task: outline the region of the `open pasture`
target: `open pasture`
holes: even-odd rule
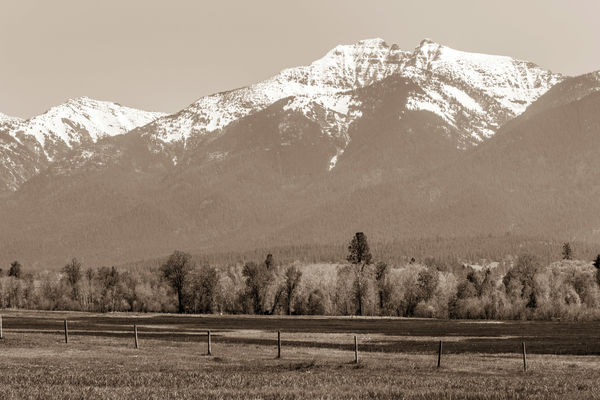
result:
[[[600,379],[599,323],[519,322],[477,322],[367,318],[314,318],[280,317],[96,314],[57,312],[9,312],[3,311],[4,338],[0,343],[0,399],[40,398],[101,398],[105,399],[220,398],[286,399],[307,398],[340,399],[344,398],[469,399],[559,399],[600,398],[597,383]],[[522,372],[521,341],[526,341],[528,352],[528,372]],[[437,368],[437,344],[440,339],[445,344],[441,368]],[[212,335],[212,356],[206,356],[206,332],[210,328]],[[277,329],[282,331],[282,358],[277,360]],[[359,337],[359,364],[354,364],[354,334]],[[63,320],[69,320],[69,343],[64,343]],[[133,323],[138,325],[139,349],[134,348]]]

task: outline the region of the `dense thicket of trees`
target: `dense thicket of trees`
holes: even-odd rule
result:
[[[369,240],[370,250],[374,260],[384,262],[390,265],[407,265],[412,259],[429,265],[438,264],[447,269],[455,267],[459,269],[466,263],[476,263],[482,260],[502,260],[511,255],[515,257],[524,252],[537,256],[545,265],[562,258],[563,241],[519,235],[506,234],[499,236],[491,236],[419,238],[385,242]],[[302,264],[323,263],[338,263],[348,256],[348,242],[335,244],[305,244],[273,248],[260,248],[245,252],[193,254],[193,261],[199,265],[229,266],[264,259],[267,253],[276,254],[278,263],[289,265],[297,261]],[[593,243],[570,241],[570,247],[576,249],[575,258],[589,260],[594,259],[598,253],[598,246]],[[160,259],[148,260],[127,264],[122,266],[138,268],[160,267],[168,259],[165,257]]]
[[[16,261],[0,277],[0,307],[59,310],[165,312],[333,315],[373,315],[417,317],[494,319],[600,319],[600,254],[593,262],[576,260],[578,253],[569,245],[569,259],[549,262],[536,255],[525,253],[517,257],[508,256],[474,265],[463,265],[431,257],[399,263],[391,263],[377,260],[368,244],[366,234],[356,234],[346,249],[346,263],[320,263],[284,262],[270,254],[260,263],[251,261],[218,267],[198,262],[188,254],[176,251],[159,266],[87,268],[74,258],[58,273],[47,272],[33,274]],[[558,243],[558,260],[563,249]]]

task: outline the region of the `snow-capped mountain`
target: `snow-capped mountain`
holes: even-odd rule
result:
[[[163,118],[154,123],[154,136],[165,142],[185,141],[192,137],[219,130],[236,120],[266,107],[281,99],[292,96],[301,97],[296,101],[290,102],[290,107],[304,109],[309,116],[315,107],[321,107],[332,113],[337,120],[330,129],[334,130],[342,125],[346,125],[356,117],[351,106],[352,102],[351,96],[344,96],[340,93],[371,84],[388,76],[396,71],[406,55],[395,46],[390,47],[381,39],[361,41],[352,45],[340,45],[331,50],[322,58],[307,66],[287,69],[267,80],[239,89],[203,97],[177,114]]]
[[[395,75],[409,80],[414,84],[398,114],[400,120],[405,112],[428,111],[438,116],[446,127],[446,135],[451,136],[458,148],[465,149],[491,137],[502,124],[522,113],[526,107],[563,78],[533,64],[503,56],[495,56],[458,51],[425,39],[412,51],[403,51],[396,45],[388,45],[383,39],[370,39],[347,45],[340,45],[309,65],[286,69],[269,79],[249,86],[204,97],[177,113],[171,115],[142,111],[84,97],[69,101],[27,121],[0,115],[0,130],[3,136],[1,144],[4,186],[14,190],[23,182],[49,163],[60,158],[75,146],[94,143],[102,137],[119,135],[145,125],[142,135],[151,138],[157,153],[173,144],[185,148],[189,143],[219,137],[226,127],[242,118],[267,108],[286,98],[285,111],[298,112],[317,125],[330,143],[328,169],[333,169],[346,150],[352,139],[349,131],[352,124],[362,117],[368,106],[356,91]]]
[[[508,57],[464,52],[455,50],[428,40],[423,40],[403,66],[401,74],[414,80],[420,85],[425,93],[412,95],[407,105],[408,109],[432,111],[451,125],[464,132],[465,136],[459,139],[464,147],[481,142],[485,139],[491,137],[502,124],[524,112],[527,107],[554,85],[562,80],[562,76],[541,68],[530,62],[521,61]]]
[[[21,118],[9,116],[5,114],[0,112],[0,130],[3,130],[11,128],[10,127],[23,121]]]
[[[27,137],[33,137],[40,146],[48,160],[52,161],[63,148],[71,148],[85,142],[95,142],[102,137],[122,134],[135,128],[146,124],[165,114],[134,109],[109,102],[96,100],[85,97],[70,99],[66,103],[53,107],[43,114],[17,124],[10,129],[9,134],[19,141]]]
[[[71,149],[85,143],[94,143],[103,137],[119,135],[146,124],[166,114],[139,110],[104,101],[81,97],[51,108],[45,113],[27,120],[0,115],[0,192],[4,189],[16,190],[18,186],[43,168],[50,162],[62,156]]]
[[[410,94],[406,109],[432,111],[463,134],[457,139],[458,146],[464,148],[478,143],[492,135],[501,124],[523,112],[525,108],[563,78],[528,62],[520,61],[507,57],[461,52],[425,39],[413,52],[403,51],[396,45],[388,45],[383,39],[369,39],[354,44],[337,46],[320,59],[307,66],[287,69],[267,80],[247,87],[204,97],[177,114],[159,119],[152,124],[151,134],[164,142],[182,142],[220,130],[232,122],[266,107],[283,98],[291,97],[287,108],[301,111],[308,117],[321,125],[324,133],[336,139],[340,144],[340,153],[351,139],[347,135],[349,125],[361,116],[360,100],[349,91],[368,86],[395,73],[415,81],[423,89]]]

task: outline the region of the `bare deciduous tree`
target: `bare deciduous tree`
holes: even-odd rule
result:
[[[292,301],[301,279],[302,273],[296,266],[290,266],[286,269],[285,274],[284,290],[285,298],[285,306],[287,315],[291,315],[292,311]]]
[[[81,270],[82,266],[80,262],[76,258],[72,258],[63,268],[62,271],[65,276],[67,282],[71,288],[71,300],[78,300],[79,291],[78,284],[82,276]]]

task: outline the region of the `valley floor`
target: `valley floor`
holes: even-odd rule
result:
[[[500,323],[366,318],[299,318],[151,315],[26,312],[3,311],[4,338],[0,343],[0,399],[45,398],[71,399],[88,398],[117,399],[226,399],[285,399],[308,398],[339,399],[447,399],[567,399],[600,398],[600,354],[598,350],[598,324],[507,322]],[[533,353],[528,355],[528,372],[523,372],[519,344],[524,339]],[[282,329],[282,359],[276,359],[276,331]],[[444,351],[441,368],[437,366],[437,340],[444,340]],[[356,333],[359,341],[359,364],[354,364],[353,337]],[[207,356],[206,329],[211,329],[213,356]],[[134,349],[133,322],[138,325],[139,349]],[[63,319],[69,320],[69,344],[64,341]],[[552,343],[559,351],[551,351]]]

